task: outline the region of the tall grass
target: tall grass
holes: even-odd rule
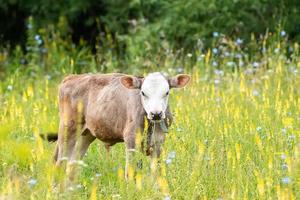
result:
[[[186,67],[169,68],[178,58],[176,52],[169,52],[162,58],[154,54],[152,62],[160,63],[166,67],[139,69],[141,73],[151,70],[162,70],[172,74],[183,71],[192,74],[192,82],[185,90],[172,91],[170,104],[175,117],[175,122],[167,135],[159,165],[152,163],[143,153],[137,152],[135,158],[144,160],[142,170],[132,165],[131,178],[127,183],[124,179],[125,151],[123,143],[115,145],[108,156],[102,143],[97,141],[92,144],[82,162],[78,162],[79,175],[74,186],[64,187],[67,178],[63,170],[56,168],[51,160],[55,144],[42,141],[38,133],[56,132],[58,125],[57,86],[64,73],[77,72],[71,68],[74,61],[71,53],[67,55],[65,49],[54,55],[52,47],[57,50],[58,46],[52,46],[55,40],[48,47],[48,58],[40,57],[35,51],[24,66],[33,68],[22,69],[18,67],[1,81],[0,88],[0,199],[300,199],[300,78],[299,73],[300,63],[297,44],[289,45],[284,36],[279,34],[270,36],[269,33],[260,40],[253,38],[252,43],[245,45],[240,41],[216,38],[216,47],[206,51],[199,48],[189,54],[180,56],[180,63]],[[42,63],[47,64],[55,62],[57,66],[39,71],[35,69]],[[81,71],[99,71],[91,56],[87,65],[95,66],[94,70],[87,68]],[[111,67],[115,61],[110,57],[106,62]],[[21,55],[16,55],[10,61],[22,59]],[[84,52],[83,56],[90,56],[90,52]],[[60,68],[58,63],[64,63],[64,67]],[[56,73],[55,69],[68,69],[60,71]],[[105,70],[114,72],[114,68]],[[63,57],[69,61],[62,61]],[[16,62],[10,62],[11,66]]]

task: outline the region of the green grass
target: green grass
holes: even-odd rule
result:
[[[163,199],[169,197],[173,199],[300,199],[300,79],[299,72],[300,66],[299,55],[287,57],[284,50],[274,54],[275,46],[270,45],[266,54],[253,53],[251,58],[244,54],[244,68],[229,68],[229,59],[218,58],[209,51],[198,62],[190,62],[190,56],[186,56],[184,62],[192,78],[191,84],[184,89],[172,91],[170,104],[176,120],[167,135],[160,160],[162,164],[158,166],[141,153],[137,152],[135,157],[143,160],[143,169],[134,168],[134,179],[127,182],[124,179],[125,152],[123,143],[114,146],[108,156],[101,141],[94,141],[83,160],[86,166],[80,166],[75,186],[71,188],[62,188],[67,178],[63,170],[55,168],[52,159],[55,144],[40,140],[38,133],[57,132],[58,122],[57,87],[63,75],[58,73],[49,80],[40,72],[31,77],[21,72],[10,73],[0,84],[0,199]],[[253,60],[259,58],[263,61],[257,69],[253,67]],[[219,61],[221,71],[214,71],[213,61]],[[172,58],[171,54],[164,62],[168,63]],[[191,56],[200,56],[196,50]],[[169,68],[160,68],[161,71]]]

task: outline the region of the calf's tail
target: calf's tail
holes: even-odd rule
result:
[[[51,133],[46,133],[38,135],[41,137],[41,138],[50,142],[54,142],[57,141],[58,137],[58,134],[57,133],[53,133],[49,132]]]

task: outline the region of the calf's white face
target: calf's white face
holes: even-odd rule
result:
[[[166,78],[160,73],[152,73],[147,76],[144,80],[141,87],[141,96],[142,104],[147,114],[147,118],[151,120],[160,120],[165,118],[165,112],[167,108],[170,87],[168,82]]]
[[[168,104],[169,93],[171,88],[182,88],[188,83],[190,79],[190,75],[181,74],[171,78],[167,78],[159,72],[155,72],[150,74],[144,78],[140,78],[131,76],[126,76],[122,77],[121,82],[124,86],[130,89],[140,89],[140,92],[142,104],[147,114],[147,118],[153,121],[160,121],[165,118],[165,114]]]

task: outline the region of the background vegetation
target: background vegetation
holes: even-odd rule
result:
[[[144,1],[92,1],[74,0],[66,1],[0,0],[0,181],[0,199],[193,199],[299,199],[300,177],[300,68],[299,45],[300,25],[299,2],[295,0],[197,1],[160,1],[156,0]],[[135,153],[136,159],[142,159],[144,164],[142,170],[132,165],[132,175],[127,183],[124,179],[124,146],[120,144],[114,146],[108,156],[101,141],[94,142],[83,160],[77,162],[79,172],[75,185],[66,185],[66,173],[53,165],[52,158],[55,144],[41,140],[39,133],[57,132],[58,122],[57,86],[65,75],[70,73],[99,72],[117,72],[145,74],[151,71],[162,71],[172,75],[183,72],[192,74],[192,83],[184,90],[172,92],[170,103],[176,119],[167,136],[159,166],[140,152]]]

